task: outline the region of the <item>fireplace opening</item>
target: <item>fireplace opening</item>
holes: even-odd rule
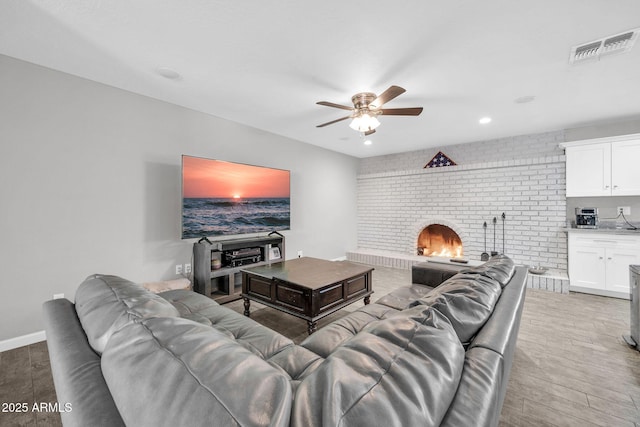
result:
[[[417,249],[418,255],[446,257],[453,258],[461,258],[463,255],[463,247],[462,242],[458,234],[449,227],[439,224],[431,224],[424,228],[418,236]]]

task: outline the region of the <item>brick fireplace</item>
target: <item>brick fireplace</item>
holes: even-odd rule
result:
[[[415,254],[425,256],[433,256],[451,258],[462,258],[464,255],[464,247],[462,237],[464,234],[459,226],[449,221],[441,219],[430,220],[419,222],[414,228],[416,231],[416,239]]]
[[[542,265],[548,267],[554,278],[530,275],[530,286],[565,292],[569,290],[566,278],[567,262],[566,235],[563,230],[566,225],[565,170],[564,156],[541,153],[541,157],[496,161],[482,161],[443,168],[395,170],[385,171],[386,162],[380,162],[378,171],[368,170],[358,176],[358,249],[346,257],[351,260],[401,268],[410,268],[413,263],[425,261],[425,256],[418,256],[418,248],[432,247],[438,240],[457,242],[454,237],[429,237],[425,243],[420,236],[423,230],[433,224],[444,225],[457,234],[462,247],[461,254],[464,259],[480,262],[482,252],[503,251],[517,263],[528,265]],[[415,161],[415,152],[404,156],[408,162]],[[506,213],[505,232],[503,237],[502,211]],[[495,216],[499,219],[494,235],[492,220]],[[484,221],[488,223],[485,245]]]
[[[418,237],[417,250],[418,255],[457,258],[462,258],[463,252],[463,246],[460,237],[449,227],[437,224],[432,224],[422,230]]]

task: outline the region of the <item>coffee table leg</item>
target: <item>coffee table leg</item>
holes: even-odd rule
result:
[[[370,303],[370,296],[366,296],[364,299],[364,304],[367,305]]]
[[[314,322],[308,321],[308,334],[310,335],[316,331],[317,329],[317,322]]]
[[[244,300],[244,315],[248,317],[250,316],[250,301],[249,299],[245,297]]]

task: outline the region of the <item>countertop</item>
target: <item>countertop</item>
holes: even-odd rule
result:
[[[635,230],[623,228],[622,229],[614,228],[601,227],[596,229],[570,228],[563,228],[562,230],[566,232],[578,233],[591,234],[607,234],[630,235],[640,235],[640,229],[635,229]]]

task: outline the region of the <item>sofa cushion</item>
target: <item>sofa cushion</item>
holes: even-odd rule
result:
[[[404,286],[396,289],[376,301],[377,304],[381,304],[399,310],[403,310],[416,305],[418,299],[424,296],[431,291],[433,287],[417,284],[409,286]]]
[[[266,359],[288,347],[293,345],[293,341],[239,313],[221,305],[201,294],[183,290],[175,290],[159,294],[177,308],[181,317],[210,326],[234,340],[262,358]]]
[[[219,306],[219,304],[213,300],[201,294],[185,290],[172,290],[159,293],[160,296],[170,302],[178,311],[181,317],[206,325],[211,326],[211,321],[205,316],[199,313],[200,311],[214,306]]]
[[[123,327],[133,322],[152,317],[166,317],[179,316],[178,310],[166,300],[139,285],[116,276],[102,275],[94,275],[89,277],[79,286],[75,296],[75,306],[77,314],[91,346],[98,353],[102,353],[112,334]]]
[[[460,273],[446,281],[427,295],[419,300],[419,305],[402,312],[411,316],[418,316],[427,308],[419,306],[433,307],[443,314],[448,318],[462,343],[467,345],[490,316],[502,290],[500,285],[497,281],[485,276],[474,274]]]
[[[179,311],[181,317],[184,317],[190,314],[196,313],[202,310],[210,307],[219,305],[217,302],[201,294],[186,290],[170,290],[158,294],[159,296],[168,301]]]
[[[205,317],[211,322],[211,327],[235,341],[263,359],[267,359],[289,346],[295,345],[292,340],[271,329],[256,322],[250,318],[234,311],[226,307],[217,305],[208,307],[199,311],[197,315]]]
[[[325,359],[303,347],[297,345],[293,345],[286,348],[269,358],[267,361],[287,374],[291,379],[292,392],[295,392],[299,383],[318,367]]]
[[[438,425],[446,413],[455,394],[464,364],[464,351],[449,321],[436,310],[431,309],[419,322],[406,316],[398,316],[371,323],[358,334],[343,344],[298,386],[293,405],[291,425],[298,427],[323,426],[401,426]]]
[[[287,426],[289,422],[292,396],[289,378],[277,369],[213,328],[180,318],[152,318],[128,326],[115,333],[109,341],[102,357],[102,370],[114,400],[126,425],[137,426],[196,426],[200,425],[249,426]]]
[[[319,355],[324,358],[328,357],[332,352],[346,341],[356,335],[366,326],[374,321],[382,319],[392,314],[397,313],[397,310],[378,304],[369,304],[337,320],[322,328],[305,339],[300,345]]]
[[[463,270],[462,273],[479,274],[494,279],[503,287],[509,282],[515,271],[515,265],[512,259],[502,254],[491,257],[487,262],[479,266]]]

